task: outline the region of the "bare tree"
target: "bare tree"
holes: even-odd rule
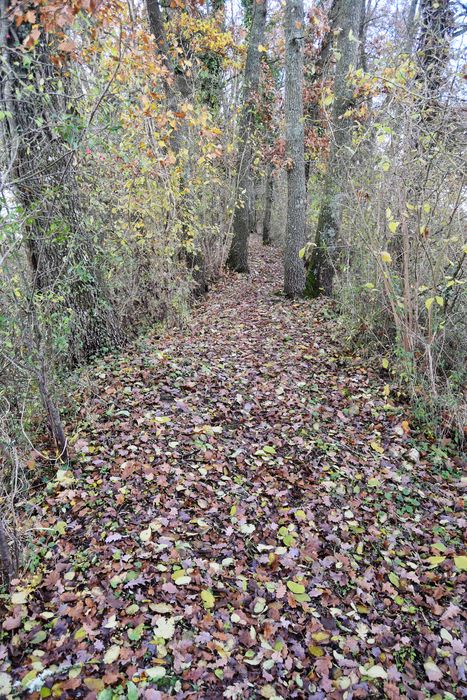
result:
[[[237,163],[237,184],[240,197],[235,209],[233,221],[233,237],[228,257],[227,264],[231,269],[240,272],[248,272],[248,241],[255,217],[253,212],[254,200],[252,193],[254,183],[252,174],[253,146],[255,99],[259,86],[261,58],[259,48],[264,36],[267,12],[267,0],[254,0],[244,77],[243,96],[243,106],[240,119],[239,132],[241,140]]]
[[[288,192],[287,199],[287,216],[284,259],[284,293],[290,297],[303,296],[306,276],[303,260],[299,254],[305,243],[306,195],[304,148],[303,91],[303,55],[304,33],[304,15],[303,0],[287,0],[285,14],[285,110],[286,132],[286,159]]]
[[[327,295],[332,295],[334,273],[338,258],[339,235],[343,206],[343,182],[349,159],[348,153],[351,136],[352,119],[347,114],[352,105],[352,89],[347,80],[349,69],[357,64],[358,56],[360,21],[362,3],[354,0],[339,0],[337,15],[337,25],[339,32],[335,49],[336,62],[334,92],[334,100],[332,116],[332,141],[327,173],[316,233],[315,246],[308,269],[306,291],[308,296],[316,296],[323,292]]]

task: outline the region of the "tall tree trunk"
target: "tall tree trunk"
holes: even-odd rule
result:
[[[440,91],[443,84],[450,48],[450,38],[453,28],[453,0],[421,0],[421,32],[417,54],[419,64],[418,79],[421,86],[425,104],[422,108],[422,122],[429,123],[437,110]]]
[[[269,245],[272,243],[271,230],[271,218],[274,186],[273,171],[273,166],[271,163],[267,166],[265,189],[265,194],[264,201],[265,199],[262,233],[262,241],[263,245]]]
[[[146,0],[146,5],[150,28],[156,42],[157,50],[165,67],[171,78],[164,81],[164,85],[169,109],[174,112],[181,112],[181,102],[186,101],[190,94],[190,87],[185,75],[177,68],[176,64],[172,61],[168,43],[164,24],[164,20],[159,2],[159,0]],[[171,145],[176,154],[179,151],[183,141],[185,128],[183,120],[174,133]]]
[[[240,118],[239,132],[241,139],[241,145],[237,161],[237,187],[241,200],[236,204],[233,221],[233,237],[228,257],[227,264],[231,269],[240,272],[248,272],[248,240],[253,220],[251,194],[253,178],[252,173],[254,122],[255,97],[259,87],[261,58],[258,48],[263,40],[265,30],[267,10],[267,0],[255,0],[252,11],[252,16],[245,70],[243,94],[243,106]]]
[[[334,101],[332,119],[332,139],[330,155],[317,227],[314,251],[308,269],[306,289],[307,296],[317,296],[322,292],[329,297],[332,293],[335,269],[338,259],[339,237],[343,206],[343,184],[349,163],[348,148],[351,137],[352,119],[344,116],[352,104],[352,90],[347,81],[348,70],[357,64],[358,56],[360,17],[363,3],[353,0],[340,0],[338,10],[337,20],[340,31],[336,44],[337,62],[335,72]]]
[[[42,34],[36,47],[29,51],[30,64],[23,60],[22,41],[32,28],[27,22],[16,28],[9,0],[0,0],[1,17],[0,48],[2,57],[0,99],[7,117],[3,123],[4,152],[8,160],[5,187],[14,193],[25,214],[23,237],[31,272],[31,300],[48,297],[58,312],[69,317],[68,358],[71,365],[87,360],[102,349],[114,347],[120,343],[121,336],[110,307],[101,273],[92,234],[85,229],[79,191],[74,171],[74,151],[64,138],[65,126],[71,129],[78,115],[67,112],[68,97],[63,88],[68,79],[52,63],[49,53],[50,38]]]
[[[305,288],[306,275],[303,260],[298,253],[305,246],[306,190],[304,150],[303,89],[303,54],[304,32],[304,13],[303,0],[286,0],[285,19],[285,106],[287,183],[288,188],[287,201],[287,215],[284,260],[284,293],[291,298],[302,296]]]
[[[7,192],[14,193],[16,202],[22,209],[22,240],[29,265],[30,281],[25,309],[30,326],[31,368],[35,373],[40,395],[47,417],[48,426],[63,460],[67,458],[66,439],[58,409],[49,387],[52,370],[48,321],[68,329],[65,361],[72,366],[88,360],[99,351],[119,346],[122,337],[109,303],[92,234],[86,229],[74,167],[74,147],[67,143],[64,133],[80,115],[67,112],[68,96],[62,87],[70,82],[53,64],[49,53],[52,40],[42,33],[36,46],[25,54],[21,44],[32,28],[26,21],[17,28],[12,12],[15,7],[7,0],[0,0],[0,48],[2,61],[0,65],[0,99],[6,119],[2,123],[3,154],[5,161],[3,186]]]
[[[407,15],[406,24],[406,28],[405,51],[410,55],[412,54],[414,41],[416,33],[416,16],[419,0],[411,0],[409,8]]]

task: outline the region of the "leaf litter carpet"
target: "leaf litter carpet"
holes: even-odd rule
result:
[[[166,698],[389,698],[464,698],[466,653],[465,604],[466,558],[462,542],[466,523],[457,465],[444,445],[418,440],[406,409],[394,399],[389,372],[373,369],[341,346],[342,329],[326,302],[289,302],[279,295],[282,271],[278,252],[252,245],[252,273],[248,276],[226,275],[194,311],[188,327],[141,340],[124,355],[108,358],[87,370],[75,399],[80,408],[74,436],[72,469],[57,471],[33,496],[24,524],[34,533],[31,566],[2,599],[0,649],[0,697],[156,700]]]

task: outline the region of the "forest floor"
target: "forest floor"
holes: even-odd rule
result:
[[[416,433],[407,409],[393,398],[390,375],[345,350],[339,339],[342,331],[329,306],[322,302],[289,302],[280,296],[282,270],[278,252],[254,245],[251,276],[226,275],[194,311],[188,327],[141,340],[126,354],[100,362],[86,372],[74,401],[80,406],[71,470],[60,469],[35,496],[23,525],[34,533],[30,571],[13,583],[11,595],[3,597],[3,629],[0,633],[0,697],[132,699],[185,698],[455,698],[465,693],[466,634],[462,619],[467,559],[461,545],[465,526],[460,476],[447,444],[423,441]]]

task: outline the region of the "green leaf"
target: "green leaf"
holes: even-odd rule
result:
[[[144,623],[140,623],[137,627],[128,629],[128,636],[131,641],[138,641],[140,640],[144,630]]]
[[[137,686],[131,681],[130,680],[127,684],[126,688],[127,694],[127,699],[130,700],[138,700],[139,696],[139,692]]]
[[[445,544],[441,542],[437,542],[432,545],[432,548],[441,552],[445,552],[447,548],[446,549],[446,545],[443,545]]]
[[[287,586],[292,593],[297,594],[301,594],[305,593],[305,586],[302,584],[289,580],[288,582],[287,580]]]
[[[43,630],[41,630],[36,633],[36,635],[32,638],[31,643],[34,644],[39,644],[47,638],[47,633]]]
[[[112,700],[113,696],[113,692],[112,688],[105,688],[105,689],[99,692],[97,696],[97,700]]]
[[[388,576],[390,582],[397,588],[399,588],[400,584],[400,582],[399,578],[394,572],[390,572]]]

